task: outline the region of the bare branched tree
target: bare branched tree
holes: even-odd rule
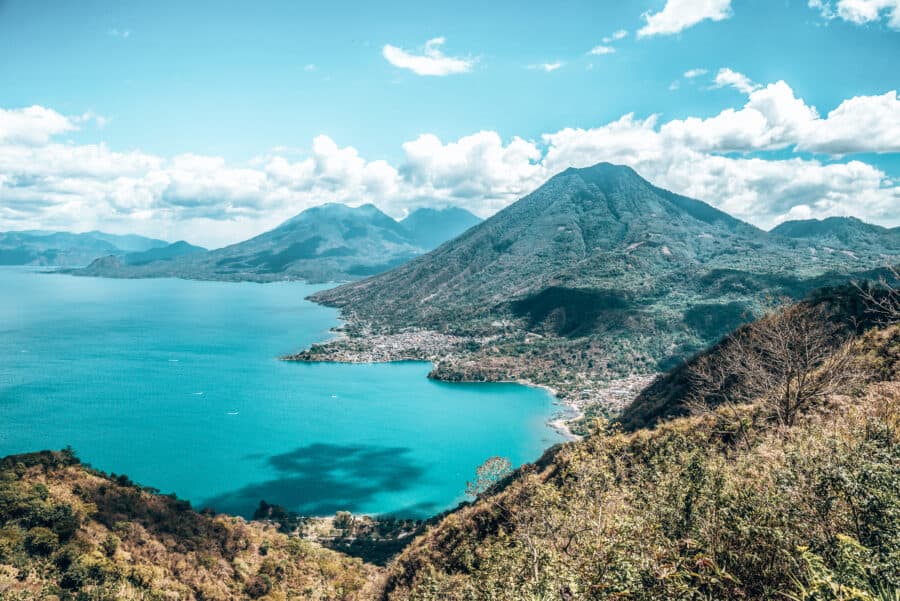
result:
[[[774,312],[732,335],[724,341],[717,351],[697,360],[691,369],[692,393],[688,406],[694,409],[722,406],[725,415],[739,416],[738,406],[750,402],[761,402],[768,415],[780,425],[792,426],[799,414],[818,401],[836,392],[845,384],[851,375],[849,337],[829,321],[823,309],[794,305]],[[737,423],[739,433],[746,435],[746,424]]]
[[[510,460],[504,457],[495,456],[488,459],[476,469],[476,477],[474,481],[467,482],[466,494],[474,499],[479,498],[493,486],[508,476],[513,470]]]
[[[876,285],[868,284],[864,285],[854,284],[871,311],[879,316],[888,323],[894,323],[900,321],[900,270],[893,265],[887,268],[890,275],[881,277]]]

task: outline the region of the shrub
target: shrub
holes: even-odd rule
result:
[[[57,534],[48,528],[39,526],[30,529],[26,534],[25,541],[26,548],[29,552],[41,555],[48,555],[54,552],[59,546],[59,538]]]
[[[115,534],[109,533],[101,543],[102,550],[107,557],[113,557],[115,554],[121,542],[119,538]]]
[[[264,596],[270,592],[272,587],[271,579],[265,575],[256,575],[248,581],[245,587],[245,592],[252,598],[256,599]]]

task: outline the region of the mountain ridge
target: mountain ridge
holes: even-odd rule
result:
[[[132,234],[120,235],[95,231],[79,233],[39,230],[23,230],[19,231],[0,232],[0,264],[7,265],[61,266],[68,267],[86,265],[100,256],[141,252],[163,247],[169,244],[165,241]]]
[[[865,222],[855,217],[830,217],[823,219],[813,219],[786,221],[771,229],[770,233],[787,238],[815,243],[824,248],[838,248],[846,250],[873,250],[885,249],[895,252],[900,252],[900,228],[889,228]]]
[[[338,203],[327,203],[312,207],[288,219],[272,229],[240,242],[206,252],[185,252],[164,259],[136,264],[126,261],[99,260],[86,269],[72,271],[74,275],[128,278],[159,277],[178,277],[193,279],[269,281],[288,280],[303,280],[314,283],[332,281],[347,281],[381,272],[426,252],[428,248],[418,246],[409,227],[393,219],[371,203],[353,207]],[[417,223],[423,227],[432,220],[429,236],[455,236],[458,232],[457,224],[440,222],[444,215],[439,211],[431,215],[421,216]]]

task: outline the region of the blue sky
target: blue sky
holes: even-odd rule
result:
[[[879,102],[878,135],[849,141],[847,132],[803,133],[777,141],[725,144],[679,140],[679,151],[703,153],[709,178],[719,158],[773,162],[800,160],[844,168],[816,176],[819,190],[803,190],[798,205],[764,201],[766,177],[752,191],[722,198],[727,182],[710,185],[689,181],[627,148],[594,139],[589,153],[581,139],[554,160],[549,136],[570,128],[585,132],[607,126],[632,113],[637,122],[654,116],[657,130],[670,121],[713,118],[730,109],[739,112],[753,92],[781,81],[821,118],[852,97],[877,98],[900,88],[900,5],[894,0],[777,1],[669,0],[530,3],[514,2],[64,2],[0,0],[0,108],[10,112],[38,106],[68,119],[70,124],[10,153],[47,161],[70,149],[75,165],[89,155],[115,172],[99,184],[96,166],[45,173],[0,162],[8,181],[0,180],[0,229],[34,226],[135,230],[169,236],[198,232],[193,238],[213,245],[250,234],[319,201],[373,202],[395,215],[420,204],[459,204],[485,215],[505,205],[560,167],[589,160],[626,159],[651,179],[722,207],[766,227],[800,206],[790,217],[850,213],[887,223],[900,206],[893,180],[900,177],[900,115],[889,97]],[[389,60],[388,48],[438,67],[454,59],[460,72],[426,76]],[[826,179],[840,175],[844,181],[859,176],[869,182],[856,207],[833,200],[852,191],[830,189]],[[431,133],[441,142],[426,157],[403,146]],[[139,202],[126,200],[123,179],[147,179],[132,194],[149,196]],[[448,147],[480,132],[492,132],[500,147],[486,138]],[[335,145],[314,149],[316,136],[325,136]],[[724,71],[745,76],[743,87],[734,77],[715,78]],[[516,137],[533,145],[510,150]],[[341,191],[331,184],[339,177],[347,178]],[[849,173],[857,162],[871,171]],[[192,184],[176,188],[200,169]],[[303,164],[319,156],[311,171]]]

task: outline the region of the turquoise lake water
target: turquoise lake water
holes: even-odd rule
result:
[[[336,311],[302,300],[320,287],[296,283],[263,284],[198,282],[178,280],[113,280],[42,274],[23,268],[0,268],[0,455],[72,446],[85,463],[192,501],[194,505],[248,516],[263,498],[308,515],[327,515],[339,510],[424,517],[462,501],[466,482],[480,463],[492,455],[507,456],[517,465],[532,460],[562,438],[545,424],[556,409],[546,391],[512,384],[449,384],[427,380],[428,364],[416,362],[373,365],[307,364],[280,362],[277,357],[330,337],[328,330],[338,323]]]

